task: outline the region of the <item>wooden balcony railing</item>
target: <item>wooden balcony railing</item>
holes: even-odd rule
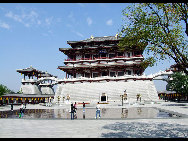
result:
[[[92,60],[90,61],[94,60],[103,59],[111,59],[122,58],[126,58],[124,59],[128,58],[139,57],[143,57],[143,55],[135,55],[133,56],[128,57],[126,56],[120,56],[110,57],[112,58],[108,57],[94,57],[93,59],[90,57],[91,58],[87,58],[73,59],[65,59],[65,61],[75,61],[88,60]]]

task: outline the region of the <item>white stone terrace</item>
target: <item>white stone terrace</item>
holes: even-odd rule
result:
[[[147,75],[144,74],[140,76],[138,75],[128,75],[113,77],[109,76],[105,76],[90,78],[80,76],[80,77],[75,78],[71,78],[57,79],[57,82],[80,82],[87,81],[85,82],[100,81],[119,81],[124,80],[122,81],[127,80],[127,81],[131,80],[129,81],[134,80],[152,80],[156,78],[157,77],[165,75],[171,75],[174,73],[171,71],[159,71],[158,73]]]
[[[55,85],[58,79],[55,77],[41,77],[43,78],[33,79],[22,79],[22,83],[39,83],[46,80],[50,80],[55,81],[51,83],[39,84],[42,85],[49,85],[47,84],[51,85]]]
[[[167,75],[171,75],[174,73],[171,71],[159,71],[159,72],[154,74],[146,75],[145,74],[140,76],[138,75],[128,75],[113,77],[109,76],[105,76],[90,78],[84,77],[80,76],[82,77],[72,78],[66,78],[60,79],[53,77],[39,78],[38,80],[32,79],[28,79],[26,80],[22,79],[22,83],[32,83],[32,82],[36,83],[40,82],[44,80],[51,80],[55,82],[52,83],[48,83],[52,85],[54,85],[59,82],[80,82],[84,81],[88,82],[95,81],[112,81],[129,80],[151,80],[156,78],[160,76]]]

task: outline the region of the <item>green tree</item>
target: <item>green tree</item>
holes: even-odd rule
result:
[[[125,8],[122,12],[125,23],[122,27],[120,32],[120,36],[122,36],[122,41],[119,42],[120,49],[125,49],[125,47],[129,49],[137,48],[141,50],[145,50],[149,57],[146,57],[142,65],[145,68],[149,66],[153,66],[157,60],[172,59],[177,63],[186,74],[188,74],[188,70],[185,69],[188,68],[188,51],[187,38],[188,32],[187,17],[188,8],[187,3],[178,4],[176,3],[146,3],[142,4],[133,4]],[[186,27],[186,30],[183,29],[184,23]],[[152,56],[148,55],[152,52]]]
[[[15,93],[13,91],[9,89],[5,86],[1,84],[0,85],[0,96],[4,95],[6,93]]]
[[[175,91],[180,94],[183,94],[184,96],[188,96],[188,75],[185,74],[180,72],[176,72],[176,74],[175,72],[167,82],[168,83],[166,88],[168,89],[166,90]]]

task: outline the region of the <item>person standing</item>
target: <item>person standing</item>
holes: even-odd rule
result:
[[[141,103],[141,94],[139,94],[140,101]]]
[[[85,103],[83,101],[83,112],[85,112]]]
[[[74,113],[75,109],[74,108],[73,103],[71,103],[71,121],[73,119],[74,121]]]
[[[137,102],[139,98],[139,94],[137,94],[136,96],[137,98]]]
[[[75,111],[77,110],[77,106],[76,101],[74,105]]]
[[[11,103],[11,111],[13,111],[13,103]]]
[[[99,115],[99,119],[100,117],[100,108],[99,101],[96,107],[96,120],[97,118],[98,113]]]
[[[77,105],[75,101],[74,108],[74,114],[75,112],[74,117],[75,118],[77,118]]]

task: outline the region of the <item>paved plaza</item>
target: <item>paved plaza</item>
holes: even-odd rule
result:
[[[188,138],[188,105],[184,103],[187,106],[173,106],[172,104],[180,104],[173,102],[167,102],[161,101],[160,104],[131,105],[124,105],[124,107],[140,107],[138,106],[147,107],[156,107],[175,114],[181,115],[181,117],[170,118],[132,119],[120,119],[122,118],[116,119],[103,119],[101,116],[101,119],[77,119],[73,120],[67,119],[45,119],[39,118],[35,119],[21,118],[23,119],[17,118],[1,118],[0,121],[1,128],[0,129],[0,137],[3,138],[159,138],[157,137],[166,138]],[[38,105],[39,104],[34,105],[28,104],[27,108],[35,109],[39,109],[44,108],[44,109],[57,108],[65,108],[62,106],[49,107]],[[0,111],[10,110],[10,105],[6,106],[0,107]],[[14,110],[19,109],[19,106],[14,106]],[[171,103],[172,106],[163,106]],[[116,108],[122,108],[122,106],[116,106]],[[106,105],[101,105],[101,107],[108,106]]]

